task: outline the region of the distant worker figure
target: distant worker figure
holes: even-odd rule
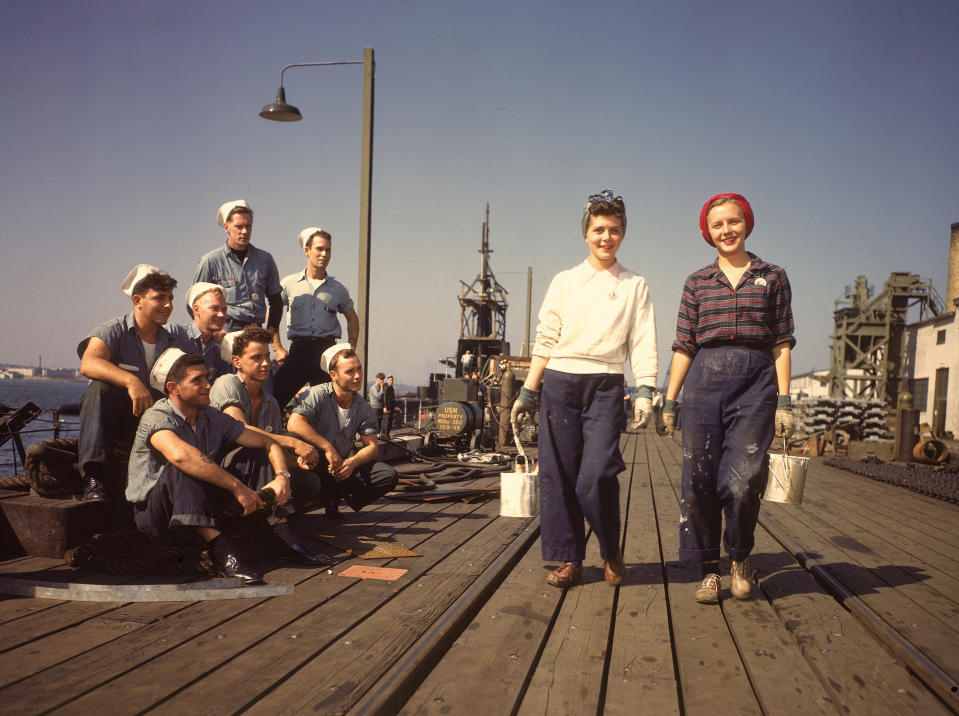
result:
[[[239,578],[248,583],[261,582],[262,576],[220,531],[217,507],[238,503],[244,517],[263,507],[262,499],[239,476],[232,474],[215,462],[216,456],[224,455],[235,445],[256,449],[271,465],[276,477],[267,486],[274,490],[277,505],[283,505],[290,499],[290,477],[282,448],[267,435],[247,429],[243,423],[210,407],[210,387],[203,358],[171,347],[158,359],[149,376],[154,389],[163,388],[167,395],[144,413],[139,425],[130,458],[126,498],[135,505],[134,519],[138,528],[150,534],[161,534],[172,529],[191,542],[201,538],[208,545],[213,562],[221,576]]]
[[[461,364],[461,376],[468,379],[472,373],[474,357],[470,350],[466,349],[462,355],[460,360]]]
[[[377,435],[378,419],[368,402],[356,392],[363,387],[363,370],[358,358],[350,343],[341,343],[327,349],[321,358],[323,367],[329,371],[331,382],[313,386],[299,398],[288,421],[288,430],[318,449],[322,458],[316,472],[325,470],[337,480],[338,493],[329,501],[329,513],[335,513],[340,496],[356,512],[393,489],[397,481],[397,471],[392,467],[376,460],[378,453]],[[353,443],[358,434],[363,446],[353,454]]]
[[[289,549],[290,555],[307,564],[319,564],[328,562],[326,557],[313,551],[297,537],[287,519],[296,512],[302,512],[313,506],[326,503],[322,498],[324,477],[330,491],[335,483],[330,475],[321,476],[309,471],[319,463],[319,455],[313,446],[283,432],[282,412],[277,402],[263,387],[270,374],[270,346],[273,339],[266,330],[256,326],[248,326],[241,331],[227,334],[222,341],[223,359],[229,358],[236,372],[219,377],[210,388],[210,402],[213,407],[244,423],[247,429],[267,435],[283,447],[287,458],[287,468],[291,475],[292,499],[287,504],[277,508],[268,520],[276,537]],[[272,479],[267,465],[259,465],[259,478],[251,475],[247,483],[255,489],[265,486]]]
[[[674,433],[678,394],[683,387],[683,464],[679,559],[700,563],[702,582],[694,598],[701,603],[718,604],[721,579],[719,570],[720,544],[723,516],[727,522],[722,540],[731,561],[731,594],[738,599],[747,599],[752,592],[753,575],[749,562],[765,479],[764,461],[773,436],[789,438],[794,428],[789,391],[791,346],[795,345],[790,283],[784,270],[746,251],[744,243],[754,228],[754,215],[748,200],[735,193],[713,195],[702,207],[698,223],[705,241],[717,250],[717,260],[686,278],[679,309],[670,375],[662,417],[669,435]]]
[[[125,316],[105,321],[93,329],[76,349],[81,361],[81,373],[91,380],[81,400],[78,454],[79,469],[84,479],[83,501],[102,501],[108,498],[107,484],[114,475],[112,456],[115,440],[127,447],[132,444],[139,418],[162,394],[149,388],[149,374],[157,357],[170,347],[180,345],[176,336],[164,328],[173,309],[173,290],[178,283],[165,272],[149,264],[139,264],[128,273],[120,289],[132,300],[133,311]]]
[[[218,210],[217,221],[227,234],[226,245],[205,254],[198,263],[193,282],[210,282],[222,287],[227,305],[227,319],[224,327],[226,331],[238,330],[249,324],[262,325],[268,319],[267,329],[273,334],[279,329],[282,313],[278,270],[271,254],[252,245],[253,209],[244,199],[225,202]]]
[[[308,227],[299,233],[299,243],[306,257],[307,264],[304,270],[284,277],[281,282],[281,301],[289,307],[288,322],[289,353],[284,349],[278,333],[274,337],[274,351],[281,366],[275,375],[273,393],[281,407],[285,408],[293,396],[308,382],[312,387],[330,381],[330,376],[320,365],[320,359],[325,350],[338,342],[341,335],[341,327],[338,314],[346,316],[348,341],[355,348],[359,332],[359,320],[352,301],[346,288],[326,271],[332,257],[331,234],[320,227]]]
[[[369,402],[376,416],[380,427],[379,432],[382,433],[385,416],[384,402],[385,384],[386,377],[384,373],[378,372],[375,377],[374,383],[370,386],[369,393]]]
[[[169,329],[178,336],[178,341],[185,350],[189,347],[189,352],[199,354],[203,356],[211,383],[220,376],[233,372],[232,366],[222,359],[220,339],[225,324],[227,307],[222,287],[208,282],[200,282],[191,286],[187,293],[186,306],[194,321],[187,325],[173,324]]]
[[[583,211],[581,227],[589,253],[584,263],[555,275],[542,303],[529,372],[511,415],[518,421],[533,412],[536,396],[542,384],[538,448],[540,463],[541,528],[543,559],[562,563],[548,575],[546,582],[561,589],[581,583],[586,544],[584,516],[597,536],[605,569],[605,580],[613,586],[621,584],[627,574],[620,547],[619,473],[626,469],[619,450],[620,433],[625,429],[623,363],[628,357],[638,389],[633,413],[636,426],[644,428],[650,416],[652,387],[656,384],[657,358],[654,310],[645,279],[620,265],[615,258],[625,235],[626,215],[623,199],[607,190],[589,197]]]
[[[392,429],[394,414],[396,410],[396,403],[394,385],[394,378],[391,374],[387,379],[386,385],[384,391],[383,424],[381,424],[381,432],[385,437],[389,437]]]

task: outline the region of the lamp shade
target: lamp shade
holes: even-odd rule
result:
[[[259,113],[261,117],[269,120],[289,122],[302,120],[302,116],[298,108],[287,103],[284,88],[281,86],[278,91],[275,103],[264,106]]]

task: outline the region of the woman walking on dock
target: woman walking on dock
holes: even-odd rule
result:
[[[585,544],[584,516],[596,534],[605,566],[605,580],[613,586],[621,584],[626,574],[619,541],[620,523],[618,474],[626,468],[619,451],[619,439],[626,422],[623,406],[623,362],[628,358],[638,387],[633,419],[643,428],[651,415],[651,396],[658,372],[654,314],[645,279],[620,265],[615,258],[625,235],[626,221],[624,201],[607,190],[589,197],[583,212],[581,228],[590,254],[584,262],[553,277],[541,308],[529,372],[512,411],[514,419],[531,411],[542,384],[538,447],[540,470],[541,535],[544,560],[562,563],[546,577],[549,584],[563,588],[581,583]]]
[[[718,604],[721,578],[719,572],[720,543],[723,515],[726,521],[723,543],[731,561],[731,592],[737,599],[748,599],[754,578],[747,559],[753,547],[761,493],[765,484],[765,456],[774,436],[788,438],[794,428],[789,394],[790,350],[794,344],[790,285],[784,270],[745,250],[745,241],[755,225],[750,203],[738,193],[713,195],[700,212],[700,229],[705,240],[717,250],[717,260],[687,277],[680,305],[669,383],[662,415],[670,436],[675,429],[677,398],[684,385],[683,414],[683,463],[680,529],[680,560],[700,562],[702,583],[695,596],[699,603]]]

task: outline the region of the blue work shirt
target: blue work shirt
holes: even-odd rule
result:
[[[215,462],[225,452],[224,448],[232,444],[246,429],[243,423],[209,406],[202,406],[198,409],[195,431],[183,413],[167,398],[163,398],[150,407],[141,417],[129,458],[128,469],[128,482],[125,493],[126,499],[134,503],[146,501],[149,492],[157,483],[165,470],[175,469],[161,453],[149,443],[154,434],[163,430],[171,430],[182,440],[195,448]]]
[[[90,332],[77,346],[77,354],[81,359],[92,337],[97,337],[105,343],[110,352],[110,362],[122,369],[134,373],[153,395],[155,399],[164,396],[150,385],[150,372],[156,359],[169,347],[178,347],[185,351],[190,351],[189,345],[180,336],[169,331],[162,327],[158,328],[154,360],[147,364],[145,353],[135,320],[133,311],[126,315],[105,321],[94,328]]]
[[[194,353],[202,356],[207,369],[208,380],[212,383],[220,376],[234,373],[233,366],[222,359],[220,342],[211,340],[204,346],[201,332],[194,322],[186,325],[180,324],[174,324],[170,327],[170,331],[177,339],[182,349],[189,353]]]
[[[239,407],[243,414],[247,425],[253,425],[262,430],[275,434],[282,434],[282,412],[276,399],[271,395],[261,388],[262,401],[258,418],[255,424],[252,419],[252,402],[246,385],[237,373],[219,377],[213,385],[210,391],[211,406],[221,411],[228,407],[233,406]]]
[[[288,306],[288,338],[317,337],[341,337],[341,328],[338,313],[344,314],[353,308],[354,304],[346,288],[332,276],[327,275],[314,291],[304,271],[284,277],[281,282],[283,303]]]
[[[272,255],[249,244],[245,259],[241,262],[226,242],[224,246],[209,252],[200,259],[193,280],[193,284],[201,281],[214,283],[222,286],[227,306],[228,321],[225,330],[237,330],[250,323],[263,324],[267,314],[267,297],[281,293],[281,287],[277,268]]]
[[[293,412],[304,416],[316,432],[333,445],[340,457],[345,458],[353,452],[353,445],[356,435],[376,435],[379,429],[378,419],[369,403],[358,394],[354,393],[344,427],[340,427],[338,418],[336,398],[332,382],[310,387],[296,402]]]
[[[375,413],[381,413],[383,408],[383,401],[385,390],[385,385],[382,386],[374,382],[369,389],[369,402]]]

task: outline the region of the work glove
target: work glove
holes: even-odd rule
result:
[[[652,389],[648,386],[639,386],[637,389],[637,396],[633,410],[633,420],[630,429],[644,428],[646,427],[652,414],[652,404],[651,400],[652,394]]]
[[[666,430],[666,435],[669,437],[673,437],[675,432],[677,400],[665,398],[664,400],[662,417]]]
[[[540,392],[531,390],[523,386],[513,405],[511,412],[511,421],[518,424],[523,421],[531,420],[536,400]]]
[[[791,397],[788,395],[779,395],[777,401],[777,408],[775,414],[775,437],[788,440],[794,432],[795,426],[795,422],[791,404]]]

